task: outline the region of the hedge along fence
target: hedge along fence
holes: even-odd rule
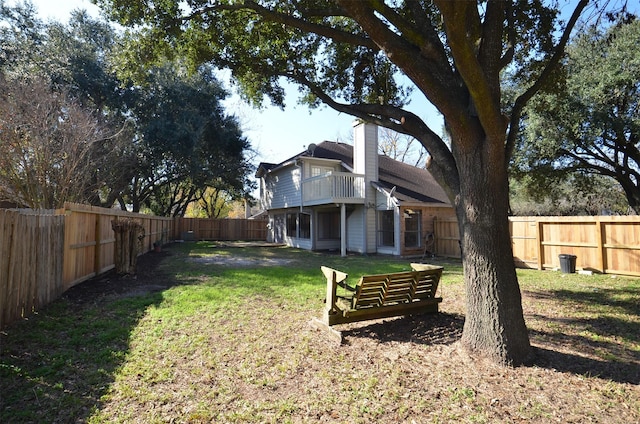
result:
[[[515,266],[525,268],[548,269],[560,267],[559,254],[569,254],[576,256],[576,268],[584,270],[621,275],[640,276],[640,216],[603,216],[559,217],[509,217]],[[438,219],[435,223],[435,253],[442,256],[460,257],[459,234],[456,219]]]
[[[76,204],[66,203],[63,209],[43,211],[0,209],[0,328],[13,321],[29,315],[34,311],[59,297],[67,289],[81,282],[112,269],[115,264],[115,238],[111,222],[118,219],[132,219],[143,225],[142,253],[152,250],[155,241],[163,243],[169,240],[172,231],[173,219]]]

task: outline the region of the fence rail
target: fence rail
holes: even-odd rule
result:
[[[576,265],[578,269],[621,275],[640,276],[640,216],[587,216],[585,217],[509,217],[514,259],[516,266],[524,268],[548,269],[560,267],[559,254],[569,254],[577,256]],[[435,220],[434,229],[436,246],[435,251],[438,255],[454,257],[460,257],[459,234],[456,218]]]

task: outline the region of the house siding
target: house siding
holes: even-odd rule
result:
[[[300,206],[301,202],[301,177],[300,168],[292,165],[283,169],[276,173],[270,174],[265,178],[265,197],[263,203],[266,210],[294,207]]]
[[[358,206],[349,216],[347,219],[347,250],[352,252],[365,253],[364,244],[364,238],[363,234],[364,228],[364,219],[363,221],[364,210],[364,206]]]
[[[302,249],[308,250],[312,250],[312,240],[310,239],[304,239],[293,237],[286,237],[286,244],[289,246]]]

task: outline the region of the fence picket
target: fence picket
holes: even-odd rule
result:
[[[11,309],[9,293],[11,280],[9,278],[9,270],[11,262],[11,248],[12,226],[12,216],[16,213],[6,210],[0,210],[0,293],[2,294],[0,297],[0,328],[13,317],[13,310]]]

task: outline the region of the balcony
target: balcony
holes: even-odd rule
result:
[[[365,195],[365,188],[364,175],[341,172],[329,172],[329,173],[307,179],[302,181],[303,206],[309,206],[334,203],[363,204]]]

